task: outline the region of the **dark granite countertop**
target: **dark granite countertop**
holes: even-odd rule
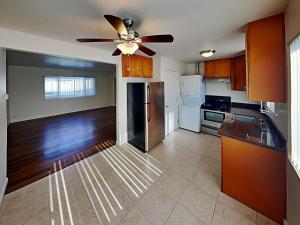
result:
[[[258,112],[254,110],[246,109],[242,108],[232,107],[231,109],[231,113],[254,116],[258,119],[256,123],[249,123],[236,120],[225,120],[218,131],[219,135],[229,137],[243,141],[253,144],[258,145],[282,152],[286,152],[286,142],[285,140],[277,128],[273,123],[269,117]],[[260,124],[260,119],[264,119],[264,124],[262,127]]]

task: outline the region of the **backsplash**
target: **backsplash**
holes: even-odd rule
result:
[[[234,102],[242,103],[255,104],[259,104],[256,102],[248,101],[247,98],[246,92],[242,91],[232,91],[231,88],[231,83],[227,82],[220,82],[216,79],[206,79],[206,94],[209,95],[210,95],[230,96],[233,103]]]

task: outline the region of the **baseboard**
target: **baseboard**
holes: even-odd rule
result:
[[[288,224],[287,220],[284,220],[284,225],[288,225]]]
[[[63,116],[67,116],[79,114],[81,113],[95,111],[107,108],[116,108],[116,106],[103,106],[105,107],[101,107],[90,109],[76,111],[64,113],[51,115],[47,116],[44,116],[36,118],[28,119],[14,122],[10,122],[9,125],[17,125],[30,122],[38,121],[47,119],[51,119],[58,118]]]
[[[0,210],[1,208],[1,207],[4,196],[7,186],[8,182],[8,178],[6,178],[4,184],[3,188],[0,193]]]

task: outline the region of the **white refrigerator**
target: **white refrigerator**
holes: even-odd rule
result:
[[[205,82],[202,75],[189,75],[187,76],[180,76],[180,87],[181,103],[179,107],[179,127],[188,130],[196,132],[201,132],[201,106],[205,101]]]

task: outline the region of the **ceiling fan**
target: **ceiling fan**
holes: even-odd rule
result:
[[[140,37],[138,33],[135,30],[131,29],[134,23],[134,20],[130,18],[126,18],[122,20],[121,18],[111,15],[104,15],[107,21],[117,30],[119,39],[96,38],[81,38],[76,40],[79,42],[114,42],[118,43],[117,48],[112,55],[117,56],[121,54],[132,55],[138,49],[147,55],[152,56],[157,53],[148,48],[140,43],[152,42],[163,43],[169,42],[173,42],[174,39],[172,35],[168,34],[164,35],[158,35],[144,36]]]

